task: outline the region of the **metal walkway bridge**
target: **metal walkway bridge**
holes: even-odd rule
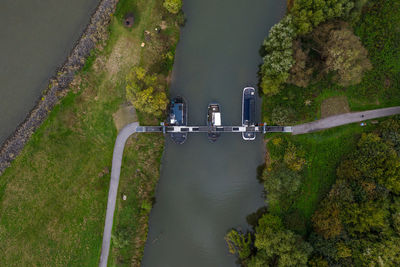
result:
[[[161,124],[160,126],[139,126],[136,128],[136,132],[158,132],[167,133],[190,132],[197,133],[220,132],[234,133],[253,132],[259,133],[278,132],[292,132],[292,126],[269,126],[265,124],[259,124],[256,126],[212,126],[214,127],[206,126],[169,126]]]

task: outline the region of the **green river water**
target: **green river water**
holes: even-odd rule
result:
[[[215,266],[235,266],[235,257],[229,254],[223,237],[231,227],[239,227],[244,230],[249,228],[245,217],[264,205],[262,188],[257,179],[257,167],[263,163],[263,139],[259,135],[255,141],[243,141],[240,134],[224,133],[214,145],[208,141],[206,134],[189,134],[188,139],[184,145],[174,145],[167,136],[165,152],[163,157],[160,180],[156,192],[156,202],[150,216],[149,232],[142,264],[146,267]],[[181,38],[177,48],[171,90],[171,96],[182,95],[188,102],[189,125],[206,125],[207,105],[211,102],[221,103],[223,125],[239,125],[241,121],[241,96],[244,86],[257,86],[257,73],[261,58],[259,54],[260,47],[271,26],[278,22],[284,14],[286,1],[276,0],[184,0],[184,7],[187,23],[182,29]],[[257,101],[257,119],[260,120],[260,100]]]

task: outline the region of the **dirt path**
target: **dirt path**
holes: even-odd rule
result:
[[[397,114],[400,114],[400,106],[393,107],[380,109],[357,112],[347,113],[333,116],[312,122],[298,125],[292,127],[292,132],[294,135],[299,134],[303,134],[317,131],[321,130],[335,127],[356,122],[359,122],[367,120],[372,119],[389,116]]]

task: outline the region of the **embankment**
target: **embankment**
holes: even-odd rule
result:
[[[101,45],[108,38],[107,30],[111,17],[115,10],[118,0],[102,0],[96,9],[91,18],[90,22],[65,62],[58,70],[56,76],[50,79],[48,89],[44,90],[40,98],[33,109],[29,113],[24,121],[19,125],[11,136],[4,142],[0,148],[0,176],[4,171],[21,151],[34,132],[43,122],[53,108],[66,93],[68,89],[69,85],[72,81],[76,72],[83,67],[86,59],[97,45]]]

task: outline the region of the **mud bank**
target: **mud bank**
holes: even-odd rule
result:
[[[75,73],[82,68],[86,59],[94,47],[103,45],[108,36],[107,28],[110,22],[112,14],[114,13],[118,0],[102,0],[91,17],[90,22],[72,50],[72,51],[62,66],[56,72],[56,76],[50,79],[48,87],[42,94],[38,100],[35,106],[28,114],[26,118],[6,140],[0,147],[0,176],[11,163],[14,158],[19,154],[34,132],[44,121],[53,108],[68,91],[69,85],[73,81]]]

